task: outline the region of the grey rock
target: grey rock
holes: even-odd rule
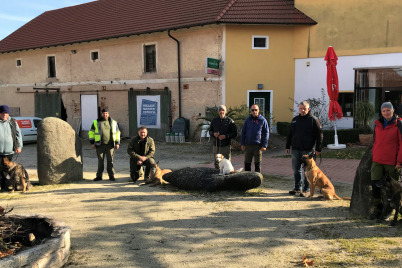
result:
[[[82,145],[80,140],[71,126],[66,122],[58,118],[52,117],[47,117],[42,120],[38,127],[37,148],[38,173],[39,183],[43,185],[65,183],[83,180],[82,146]]]
[[[352,194],[350,208],[349,210],[352,216],[368,217],[374,210],[371,189],[371,176],[372,154],[372,145],[368,146],[364,155],[360,162],[355,174]]]
[[[241,191],[245,191],[260,186],[262,181],[263,176],[259,173],[255,172],[243,172],[226,175],[219,175],[219,170],[212,168],[200,167],[198,168],[183,168],[164,175],[163,179],[175,186],[181,189],[188,190],[220,191],[228,190]]]

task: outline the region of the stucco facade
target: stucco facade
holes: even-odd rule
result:
[[[168,36],[167,32],[158,33],[60,46],[1,54],[0,74],[2,102],[14,107],[20,107],[20,116],[31,116],[35,115],[34,93],[36,88],[53,90],[59,88],[67,114],[67,121],[74,126],[74,120],[82,116],[81,112],[80,99],[81,94],[97,94],[99,108],[108,107],[113,118],[122,124],[124,137],[128,135],[128,106],[127,95],[130,88],[137,90],[145,90],[148,86],[151,90],[168,88],[171,92],[172,100],[172,114],[173,120],[179,116],[177,46],[176,42]],[[205,63],[206,57],[222,59],[223,26],[206,26],[187,30],[180,30],[171,32],[172,36],[180,41],[181,53],[181,80],[183,87],[181,94],[181,115],[190,120],[190,127],[193,129],[197,123],[197,116],[205,114],[205,107],[222,104],[222,77],[205,73]],[[156,72],[144,73],[144,45],[154,44],[156,48]],[[47,78],[47,56],[55,56],[56,78]],[[91,51],[98,51],[99,59],[95,61],[91,60]],[[21,66],[16,66],[17,59],[21,60]]]
[[[402,20],[399,15],[402,11],[402,2],[395,0],[389,0],[380,2],[371,0],[361,1],[331,0],[327,1],[309,0],[296,0],[294,6],[318,22],[317,25],[295,28],[294,41],[295,75],[295,89],[294,98],[299,102],[306,98],[321,98],[321,88],[326,89],[326,63],[324,59],[328,46],[333,46],[338,57],[338,67],[339,89],[341,93],[356,93],[356,70],[376,69],[380,70],[387,69],[398,71],[402,65],[402,36],[398,33],[402,25]],[[398,86],[391,88],[383,88],[379,90],[384,93],[371,94],[364,96],[375,105],[383,101],[392,101],[394,105],[398,103],[398,95],[402,93]],[[336,124],[342,128],[353,128],[353,113],[351,117],[345,116]],[[370,84],[371,87],[379,87],[379,84]],[[394,92],[392,97],[387,95],[390,91]],[[355,96],[355,100],[360,100],[361,96]]]
[[[291,99],[293,97],[294,81],[293,35],[295,26],[285,26],[227,25],[226,30],[225,90],[226,104],[230,106],[236,106],[247,103],[249,91],[268,91],[272,93],[271,96],[273,105],[270,110],[272,114],[274,121],[288,121],[291,114],[290,109],[293,103]],[[253,49],[252,44],[253,36],[269,36],[269,49]],[[262,84],[263,88],[258,90],[258,84]]]

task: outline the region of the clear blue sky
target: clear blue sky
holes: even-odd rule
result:
[[[4,39],[7,36],[28,22],[41,14],[46,11],[89,2],[96,1],[94,0],[2,0],[0,3],[1,4],[0,13],[0,40]]]

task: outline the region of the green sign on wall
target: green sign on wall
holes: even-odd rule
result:
[[[220,60],[218,59],[210,58],[206,58],[206,67],[209,68],[215,69],[219,69],[219,64]]]

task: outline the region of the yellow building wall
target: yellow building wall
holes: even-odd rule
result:
[[[293,107],[293,102],[290,98],[294,96],[294,76],[293,41],[293,27],[289,26],[228,25],[226,28],[225,67],[225,100],[228,107],[238,106],[242,104],[247,104],[247,90],[257,90],[257,84],[263,84],[263,90],[272,90],[273,104],[271,108],[274,121],[291,121],[292,115],[289,108]],[[253,35],[269,36],[269,49],[252,49],[252,39]]]
[[[402,29],[402,1],[398,0],[328,0],[295,0],[295,7],[303,12],[319,24],[307,27],[295,27],[294,47],[295,58],[323,57],[327,50],[328,46],[333,46],[338,56],[390,53],[401,52],[402,48],[402,36],[399,31]]]

